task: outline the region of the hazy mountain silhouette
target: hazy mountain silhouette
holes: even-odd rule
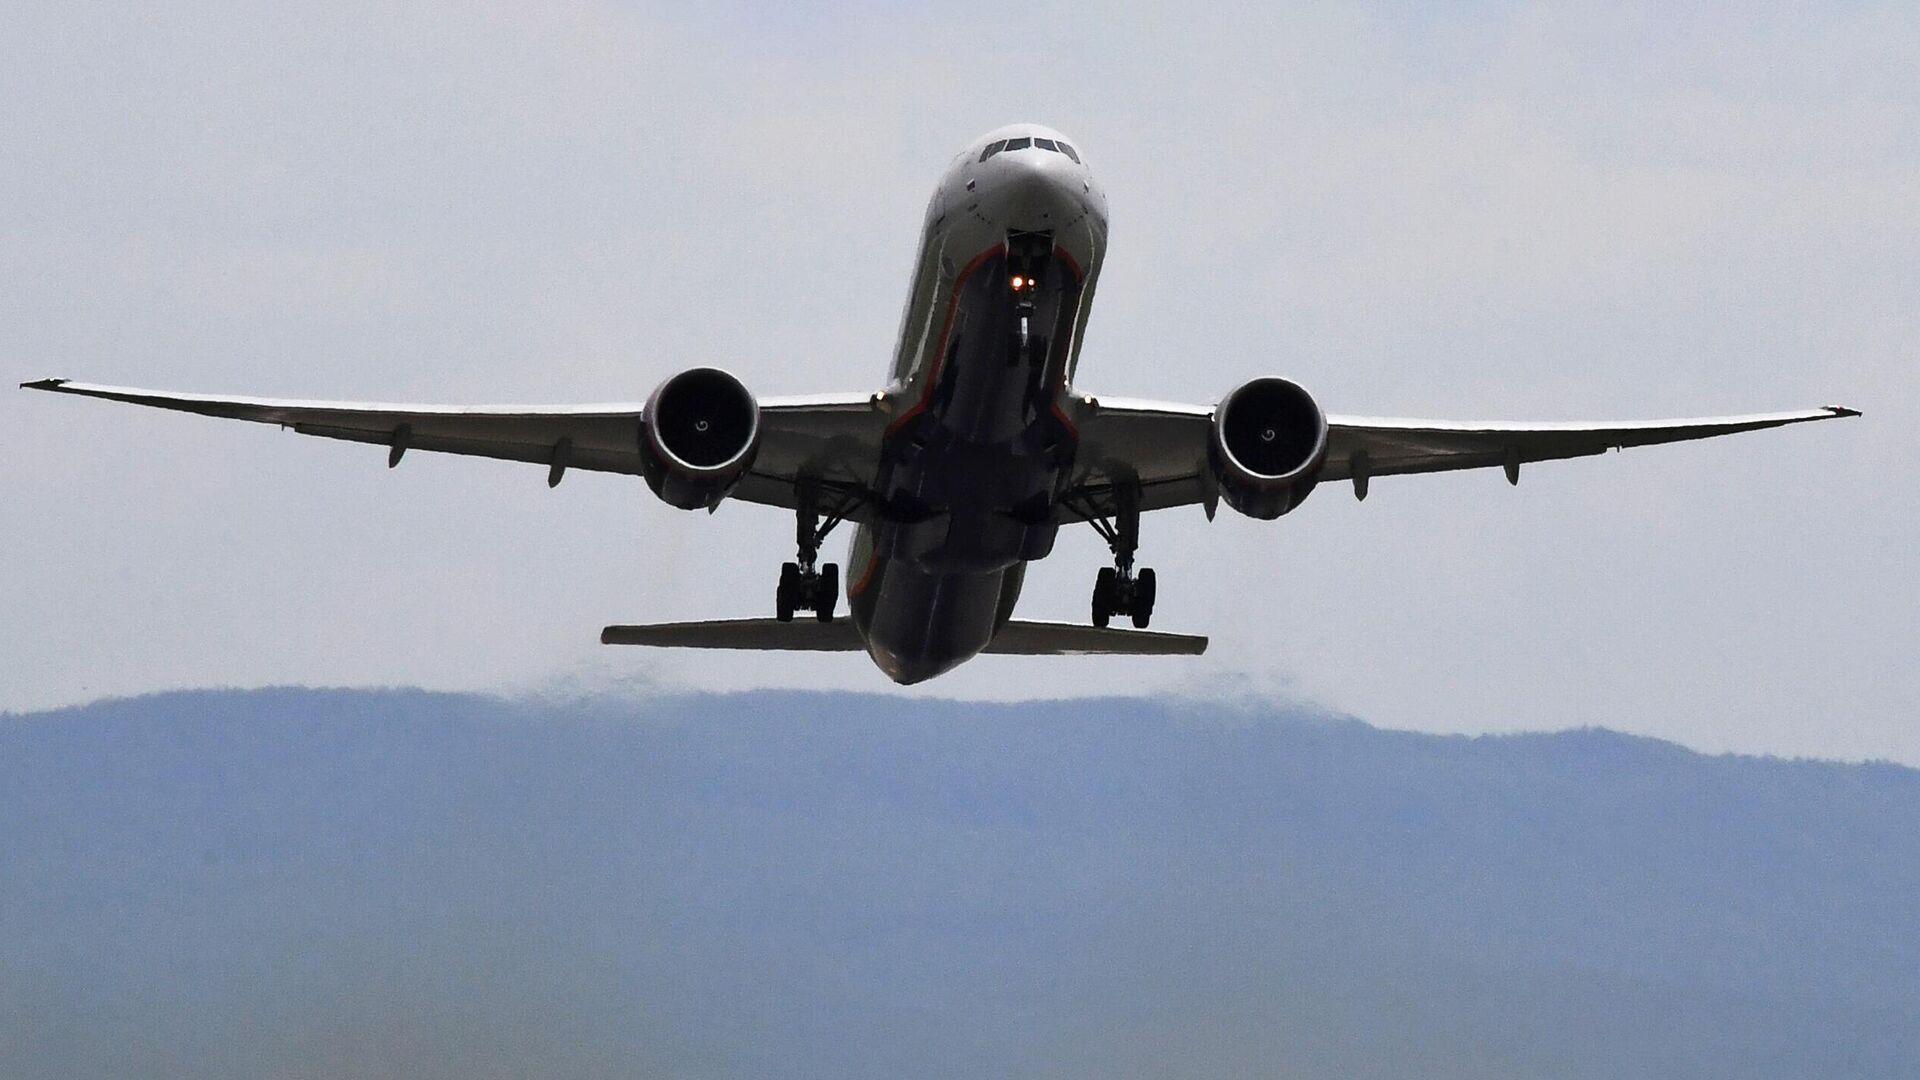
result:
[[[556,703],[408,692],[278,690],[170,694],[0,719],[0,1074],[9,1077],[959,1076],[1638,1077],[1920,1077],[1920,774],[1906,768],[1717,757],[1602,731],[1473,740],[1398,733],[1306,713],[1119,700],[988,706],[853,695],[778,693]]]

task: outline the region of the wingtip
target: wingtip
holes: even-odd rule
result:
[[[1862,415],[1862,411],[1842,406],[1831,405],[1823,407],[1835,417],[1857,417]]]
[[[48,390],[57,390],[70,380],[62,378],[45,378],[19,383],[19,388],[25,389]]]

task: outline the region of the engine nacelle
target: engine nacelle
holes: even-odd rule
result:
[[[753,396],[734,375],[716,368],[694,368],[669,377],[654,391],[644,408],[640,448],[643,475],[652,491],[666,503],[682,509],[713,508],[730,493],[753,462],[760,441],[759,408]]]
[[[1301,386],[1286,379],[1271,377],[1252,380],[1231,391],[1215,408],[1208,455],[1222,499],[1236,511],[1258,519],[1275,519],[1301,504],[1315,485],[1327,454],[1328,425],[1320,406]]]

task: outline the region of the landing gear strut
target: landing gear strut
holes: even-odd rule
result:
[[[1051,232],[1010,231],[1008,235],[1006,249],[1010,288],[1013,294],[1016,318],[1012,346],[1008,353],[1008,366],[1027,366],[1037,371],[1043,366],[1034,362],[1047,356],[1046,339],[1037,332],[1035,308],[1042,277],[1052,256],[1054,244]]]
[[[1138,546],[1139,513],[1136,492],[1119,488],[1119,505],[1111,523],[1103,517],[1091,516],[1087,519],[1108,543],[1114,557],[1115,566],[1101,569],[1097,575],[1091,603],[1092,621],[1096,627],[1106,628],[1115,614],[1129,616],[1134,627],[1144,629],[1149,625],[1157,593],[1156,573],[1149,567],[1134,571],[1134,556]]]
[[[797,611],[812,611],[820,622],[828,623],[833,620],[839,594],[839,567],[833,563],[816,566],[819,549],[824,537],[845,518],[841,512],[830,513],[823,522],[811,497],[803,496],[797,512],[796,537],[798,552],[796,561],[783,563],[776,592],[776,618],[782,622],[791,621]]]

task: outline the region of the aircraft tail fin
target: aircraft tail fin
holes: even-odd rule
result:
[[[770,617],[637,625],[612,625],[602,629],[602,644],[768,651],[863,652],[864,646],[852,622],[844,618],[828,624],[806,618],[784,623]],[[983,652],[990,654],[1015,655],[1198,655],[1206,651],[1207,637],[1139,630],[1103,629],[1079,624],[1014,620],[1005,625]]]

